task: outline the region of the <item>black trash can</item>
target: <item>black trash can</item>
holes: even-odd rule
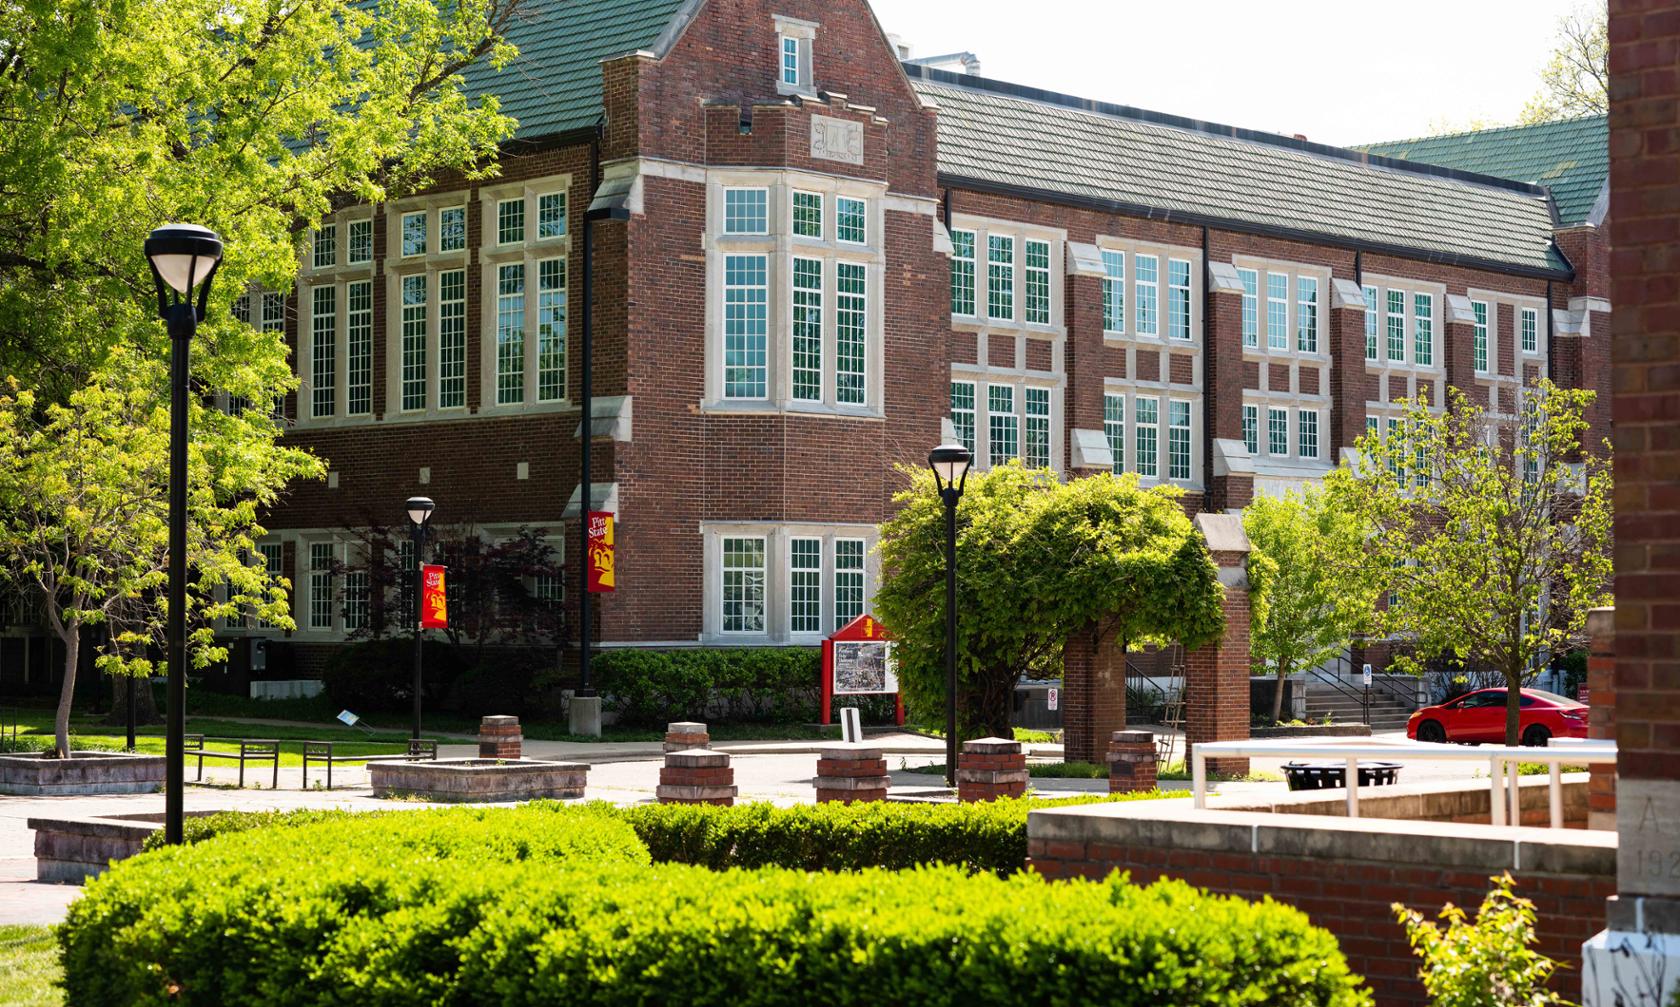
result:
[[[1290,791],[1298,791],[1342,788],[1346,786],[1345,762],[1320,762],[1316,763],[1292,762],[1282,766]],[[1394,762],[1362,761],[1358,765],[1358,782],[1361,787],[1397,784],[1400,765]]]

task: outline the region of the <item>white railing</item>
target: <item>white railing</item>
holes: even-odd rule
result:
[[[1206,807],[1207,787],[1206,759],[1213,757],[1306,757],[1324,760],[1346,760],[1347,817],[1359,817],[1358,760],[1366,759],[1487,762],[1490,772],[1491,821],[1493,825],[1520,824],[1519,763],[1548,763],[1550,824],[1554,828],[1563,827],[1561,765],[1615,763],[1617,756],[1615,741],[1592,739],[1552,739],[1551,747],[1466,746],[1417,742],[1332,743],[1286,740],[1254,740],[1197,743],[1192,748],[1193,805],[1198,809]]]

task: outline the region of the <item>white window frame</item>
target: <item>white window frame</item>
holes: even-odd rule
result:
[[[770,191],[768,186],[758,186],[726,186],[723,191],[725,228],[723,232],[726,236],[762,236],[770,234]],[[755,196],[763,199],[762,227],[755,229],[736,229],[731,221],[739,220],[745,222],[750,219],[744,215],[738,217],[731,214],[731,200],[738,196]]]
[[[1104,248],[1101,252],[1104,268],[1102,283],[1103,302],[1102,307],[1103,328],[1105,336],[1122,336],[1127,332],[1126,319],[1127,252],[1121,250]]]
[[[1526,355],[1541,355],[1541,336],[1539,322],[1539,310],[1532,307],[1518,307],[1518,342],[1522,353]],[[1531,319],[1533,323],[1532,330],[1535,337],[1531,348],[1526,337],[1529,328],[1528,323]]]
[[[348,266],[369,265],[373,262],[375,244],[374,221],[371,216],[349,218],[346,227],[345,260]],[[359,259],[356,255],[357,246],[356,233],[358,229],[365,229],[366,235],[365,249],[367,254]]]
[[[398,349],[398,396],[391,411],[399,413],[424,413],[433,405],[432,384],[434,355],[431,351],[432,335],[431,331],[433,274],[427,272],[410,272],[399,278],[395,315],[400,334]],[[411,325],[417,326],[419,405],[409,405],[409,393],[411,385],[409,351],[411,343]],[[417,312],[411,312],[407,299],[410,281],[418,281],[422,298]]]
[[[1267,424],[1266,453],[1269,457],[1286,458],[1290,456],[1290,433],[1289,412],[1287,408],[1276,406],[1267,406]],[[1280,429],[1282,433],[1282,448],[1278,448],[1276,436]]]
[[[1252,267],[1236,267],[1243,288],[1241,296],[1240,315],[1240,329],[1244,350],[1258,350],[1260,345],[1259,304],[1260,299],[1259,282],[1259,269]]]
[[[1322,426],[1320,409],[1312,408],[1298,408],[1296,419],[1296,452],[1298,457],[1304,460],[1319,460],[1322,456],[1322,447],[1321,442]],[[1311,454],[1307,452],[1309,427],[1311,435]]]
[[[1115,474],[1120,474],[1126,471],[1126,458],[1128,454],[1126,416],[1126,395],[1118,392],[1104,391],[1104,435],[1109,447],[1112,458],[1111,471]]]
[[[1259,406],[1254,403],[1244,403],[1241,408],[1241,427],[1244,444],[1250,455],[1255,456],[1259,455]]]
[[[953,240],[951,306],[952,318],[973,319],[979,317],[979,306],[978,293],[980,289],[977,268],[977,244],[979,232],[972,228],[951,228],[950,233]],[[957,267],[959,263],[966,264],[966,293],[969,310],[965,312],[957,311],[958,273]],[[957,235],[966,235],[968,255],[961,254]]]
[[[1194,300],[1194,265],[1190,260],[1174,257],[1167,260],[1167,268],[1164,280],[1167,299],[1167,338],[1178,343],[1189,343],[1195,340],[1195,314],[1192,309]],[[1174,274],[1182,266],[1183,283],[1174,283]],[[1178,324],[1176,313],[1182,311],[1182,326]]]
[[[786,617],[788,636],[822,634],[825,623],[823,616],[825,605],[824,583],[825,579],[824,540],[818,536],[790,535],[786,538],[785,561],[787,565],[789,591]],[[796,624],[796,592],[800,589],[797,581],[802,575],[811,577],[814,583],[816,610],[812,618],[815,628],[801,629]],[[795,566],[796,550],[802,544],[815,544],[815,566]]]
[[[1168,398],[1167,403],[1167,481],[1183,484],[1193,483],[1196,473],[1194,443],[1194,405],[1190,400],[1181,398]],[[1177,451],[1176,446],[1176,435],[1182,432],[1184,466],[1183,475],[1176,474]],[[1176,413],[1183,412],[1183,423],[1178,423]]]
[[[970,450],[972,458],[979,459],[978,420],[980,410],[976,396],[977,382],[971,379],[961,379],[953,378],[950,383],[951,387],[949,412],[954,430],[960,442]],[[967,409],[958,408],[957,386],[965,387],[967,391]],[[967,416],[967,437],[963,437],[963,426],[956,421],[959,416]]]
[[[857,247],[867,247],[870,243],[871,222],[869,206],[870,201],[866,198],[846,195],[840,195],[835,198],[834,226],[836,243]],[[854,207],[861,211],[862,219],[862,238],[844,237],[842,233],[842,222],[848,214],[848,206]]]
[[[1485,377],[1496,364],[1491,352],[1492,334],[1496,329],[1497,319],[1493,312],[1492,302],[1481,299],[1472,299],[1471,304],[1473,317],[1472,326],[1472,362],[1474,374]]]
[[[434,248],[434,240],[430,226],[430,213],[424,209],[400,212],[397,216],[397,226],[399,259],[424,258]],[[408,223],[410,219],[418,219],[422,233],[419,251],[410,251],[408,241]]]
[[[824,193],[795,187],[792,191],[789,204],[790,214],[788,225],[789,232],[795,241],[824,241],[828,232],[827,224],[829,216],[827,209],[827,201]],[[816,199],[815,209],[817,217],[815,234],[799,234],[799,201],[801,197]]]
[[[815,97],[814,72],[814,38],[821,25],[816,22],[778,14],[773,17],[777,37],[774,78],[777,94]],[[786,48],[790,41],[794,44],[796,59],[796,80],[791,82],[786,79]]]
[[[878,583],[877,526],[872,524],[835,524],[720,521],[700,524],[704,578],[703,616],[699,642],[703,644],[784,644],[815,645],[837,629],[841,596],[856,586],[842,583],[858,571],[839,567],[840,543],[851,543],[862,559],[862,612],[867,612]],[[763,542],[764,618],[762,630],[724,629],[724,540],[747,539]],[[821,541],[819,574],[820,612],[816,631],[794,631],[792,603],[793,542],[801,538]]]
[[[310,358],[309,417],[315,420],[330,420],[339,416],[338,401],[341,383],[337,379],[339,373],[338,356],[343,346],[337,330],[341,314],[338,310],[339,289],[336,283],[312,285],[307,291],[308,317],[307,334]],[[328,357],[324,367],[321,357],[321,340],[323,333],[330,342]],[[332,308],[331,312],[321,312],[321,294],[331,294]],[[320,323],[323,316],[331,321],[324,334]],[[323,409],[321,394],[324,387],[327,391],[326,405]]]
[[[571,174],[559,174],[480,188],[477,195],[479,205],[478,296],[478,415],[503,415],[562,410],[570,407],[570,373],[575,361],[571,341],[573,285],[580,281],[572,268],[571,253],[576,228],[571,227],[571,215],[577,204]],[[502,361],[500,350],[500,268],[522,264],[524,277],[522,377],[518,401],[504,401],[500,381]],[[557,308],[562,314],[558,348],[562,362],[558,381],[559,395],[544,395],[542,326],[545,311]],[[502,243],[500,230],[501,206],[519,204],[523,223],[520,241]],[[433,274],[433,359],[440,361],[442,280]],[[543,236],[542,200],[560,197],[561,233]],[[563,285],[545,302],[542,280],[544,263],[557,261]],[[434,366],[432,404],[440,402],[441,385]],[[455,257],[446,270],[464,261]],[[470,374],[472,369],[463,361],[463,374]],[[469,338],[468,353],[475,352]],[[472,400],[470,387],[465,398]]]

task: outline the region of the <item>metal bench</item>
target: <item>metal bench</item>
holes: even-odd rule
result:
[[[303,770],[302,787],[308,789],[308,769],[311,763],[326,766],[326,789],[333,789],[332,770],[334,763],[385,761],[435,761],[437,757],[437,742],[432,740],[409,739],[406,754],[390,756],[366,755],[340,755],[335,753],[335,746],[341,742],[327,741],[307,741],[303,743]]]
[[[239,762],[239,787],[243,787],[246,762],[270,762],[273,767],[272,788],[277,789],[280,742],[276,739],[236,739],[240,749],[236,752],[205,749],[205,736],[201,734],[189,734],[184,736],[184,756],[197,759],[197,773],[195,780],[202,782],[203,759],[208,758],[219,758]]]

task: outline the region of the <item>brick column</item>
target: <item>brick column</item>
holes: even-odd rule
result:
[[[656,796],[659,803],[702,804],[732,806],[737,792],[728,754],[707,749],[688,749],[668,753],[660,773]]]
[[[1223,605],[1226,624],[1222,639],[1186,653],[1186,758],[1195,743],[1245,739],[1249,738],[1250,617],[1246,563],[1249,546],[1239,518],[1231,514],[1201,514],[1195,519],[1217,566],[1225,594]],[[1209,759],[1209,771],[1225,774],[1246,774],[1248,759]]]
[[[1024,795],[1029,779],[1024,751],[1020,742],[998,738],[985,738],[965,742],[959,755],[957,774],[959,802],[973,802],[991,800],[1001,797],[1020,797]]]
[[[1243,442],[1241,414],[1244,373],[1241,315],[1242,285],[1238,274],[1230,262],[1210,262],[1207,267],[1208,293],[1205,304],[1207,315],[1206,338],[1203,350],[1204,457],[1206,466],[1207,508],[1214,511],[1245,507],[1253,498],[1252,465]]]
[[[483,716],[481,720],[479,735],[479,759],[517,760],[522,758],[522,733],[518,718],[513,716]]]
[[[1588,614],[1588,629],[1590,640],[1587,681],[1589,712],[1589,737],[1596,739],[1615,739],[1615,665],[1614,609],[1598,609]],[[1589,767],[1589,828],[1611,830],[1616,828],[1616,773],[1614,765],[1594,764]]]
[[[672,722],[668,725],[663,747],[666,753],[698,748],[708,748],[710,739],[707,724],[696,722]]]
[[[1094,625],[1069,637],[1064,649],[1063,691],[1062,696],[1064,757],[1069,761],[1100,762],[1104,754],[1106,740],[1113,732],[1126,727],[1125,656],[1112,632],[1103,633]]]
[[[1365,358],[1365,305],[1363,291],[1359,285],[1348,279],[1332,279],[1329,336],[1332,361],[1329,380],[1331,400],[1329,459],[1336,462],[1344,449],[1350,449],[1365,431],[1366,403],[1371,398]]]
[[[890,783],[883,751],[877,747],[845,744],[820,749],[818,764],[818,774],[814,781],[817,803],[838,801],[844,803],[885,801]]]
[[[1155,790],[1157,786],[1157,761],[1153,732],[1141,730],[1122,730],[1111,733],[1107,756],[1110,772],[1110,793],[1119,793]]]
[[[1474,374],[1474,313],[1468,297],[1459,295],[1448,295],[1441,311],[1443,342],[1439,349],[1445,366],[1447,384],[1460,389],[1474,402],[1486,404],[1485,397],[1478,397],[1478,387]],[[1500,353],[1509,357],[1508,348],[1501,348]],[[1439,400],[1443,406],[1447,400],[1443,392]],[[1495,336],[1490,332],[1490,342]]]

